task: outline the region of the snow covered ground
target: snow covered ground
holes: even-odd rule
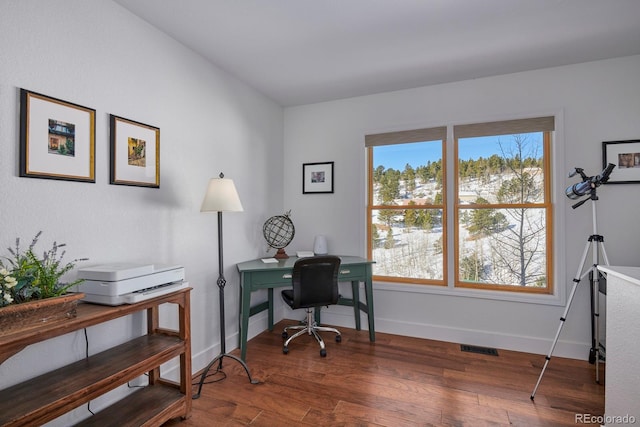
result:
[[[385,245],[388,227],[376,217],[375,210],[373,221],[378,230],[378,239],[372,254],[375,261],[374,268],[375,275],[436,280],[443,280],[443,270],[444,260],[442,250],[443,233],[441,224],[437,224],[430,230],[404,226],[402,215],[396,216],[391,228],[393,239],[393,245]],[[492,253],[497,241],[504,240],[508,237],[514,237],[520,226],[519,221],[505,210],[500,210],[508,220],[508,226],[488,236],[472,236],[462,222],[458,235],[458,248],[460,252],[460,259],[474,255],[481,258],[485,277],[482,282],[498,284],[519,284],[503,279],[509,276],[507,271],[492,261],[496,259],[496,254]],[[504,181],[513,178],[513,174],[491,175],[488,180],[470,179],[460,184],[460,198],[462,203],[470,203],[481,197],[492,203],[496,203],[496,194]],[[406,205],[411,199],[422,202],[426,199],[432,201],[440,190],[435,182],[421,183],[417,179],[415,191],[407,192],[402,180],[400,186],[400,198],[395,201],[395,205]],[[543,239],[530,264],[528,272],[545,276],[546,262],[544,231],[540,234]],[[527,211],[525,223],[534,228],[544,227],[544,209],[533,209]],[[513,253],[513,265],[520,263],[518,253]],[[377,191],[374,195],[375,203],[379,203]],[[542,178],[537,178],[537,185],[542,185]],[[449,225],[448,229],[451,234],[454,228]]]

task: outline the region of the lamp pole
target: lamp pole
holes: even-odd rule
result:
[[[222,210],[242,210],[242,206],[229,208],[224,206],[225,201],[220,202],[219,200],[212,202],[212,206],[206,205],[210,197],[215,191],[220,189],[212,188],[212,184],[215,185],[217,181],[221,181],[225,177],[221,172],[218,180],[212,180],[205,198],[201,211],[217,211],[218,217],[218,259],[219,275],[216,283],[219,289],[220,336],[221,342],[221,353],[217,356],[206,366],[201,375],[197,391],[192,398],[196,399],[200,397],[201,391],[210,370],[212,366],[218,362],[216,370],[212,375],[222,371],[223,365],[223,359],[226,357],[234,360],[241,364],[245,371],[249,379],[250,383],[258,385],[259,381],[252,378],[247,365],[243,360],[231,354],[226,353],[225,313],[224,294],[224,289],[226,285],[226,280],[224,276],[223,249],[223,231]],[[239,206],[239,200],[235,191],[235,187],[233,187],[233,193],[231,197],[236,199]],[[213,382],[222,381],[226,376]]]
[[[217,211],[218,219],[218,256],[219,276],[217,280],[217,285],[219,289],[220,317],[221,354],[226,354],[226,344],[225,321],[224,289],[226,285],[226,280],[223,271],[223,256],[222,211]],[[218,370],[222,369],[222,358],[220,356]]]

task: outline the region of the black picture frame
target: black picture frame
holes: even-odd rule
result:
[[[602,142],[602,147],[603,169],[611,162],[616,166],[611,173],[609,179],[605,184],[635,184],[640,183],[640,140],[622,140],[618,141],[606,141]]]
[[[110,114],[110,184],[156,188],[160,188],[160,129],[156,127]]]
[[[95,110],[90,108],[20,88],[20,132],[19,177],[25,177],[95,183]]]
[[[327,162],[305,163],[302,166],[302,194],[334,193],[334,161]]]

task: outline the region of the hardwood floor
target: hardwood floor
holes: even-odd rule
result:
[[[576,414],[602,415],[604,411],[604,372],[600,374],[601,384],[595,383],[595,367],[586,362],[552,356],[533,402],[529,399],[546,358],[542,356],[498,349],[499,356],[462,352],[458,344],[376,333],[376,343],[369,342],[368,332],[341,327],[342,342],[337,344],[331,334],[324,333],[327,350],[327,357],[321,359],[316,341],[310,336],[299,337],[291,343],[289,355],[282,354],[281,328],[296,321],[285,320],[276,325],[273,332],[266,331],[249,341],[246,361],[254,378],[260,380],[260,384],[250,384],[244,369],[234,360],[225,357],[222,368],[228,377],[218,383],[205,384],[200,398],[193,401],[193,413],[189,420],[168,422],[165,426],[301,426],[471,426],[494,425],[547,426],[576,426]]]

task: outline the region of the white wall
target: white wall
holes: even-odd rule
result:
[[[226,291],[227,349],[237,348],[238,312],[238,276],[234,263],[262,256],[262,223],[269,216],[282,210],[282,108],[227,74],[109,0],[54,0],[0,0],[0,249],[0,255],[9,255],[4,249],[13,245],[17,236],[27,245],[39,229],[44,231],[38,248],[45,250],[54,240],[68,243],[66,259],[89,257],[87,265],[111,262],[132,261],[183,265],[192,288],[193,369],[199,370],[220,351],[217,275],[216,215],[198,212],[209,179],[223,172],[235,181],[245,212],[224,214]],[[18,177],[19,131],[19,87],[96,109],[96,184]],[[161,128],[161,189],[109,185],[109,113]],[[84,356],[84,335],[78,332],[29,347],[0,365],[0,389]],[[124,340],[142,329],[142,317],[135,317],[88,329],[91,354]],[[84,408],[58,423],[62,426],[89,414]],[[94,411],[102,404],[99,400],[91,405]],[[172,324],[174,315],[164,314]]]
[[[494,77],[302,106],[285,109],[285,144],[284,207],[291,210],[297,233],[290,249],[311,249],[314,234],[326,234],[331,253],[365,255],[365,197],[366,173],[364,135],[370,133],[554,114],[558,117],[554,158],[554,207],[557,217],[555,228],[557,297],[538,298],[537,303],[515,302],[502,299],[469,298],[469,291],[443,292],[429,287],[374,284],[376,329],[380,331],[547,354],[559,324],[566,298],[588,237],[593,232],[590,202],[576,210],[570,208],[571,202],[564,195],[564,188],[580,181],[566,176],[575,167],[582,167],[590,176],[602,171],[601,141],[640,139],[640,56],[612,60]],[[605,235],[605,245],[611,263],[619,265],[640,265],[640,234],[636,216],[640,209],[640,184],[630,185],[608,185],[600,187],[598,207],[599,233]],[[589,288],[585,279],[580,285],[554,355],[586,359],[591,345]],[[303,195],[301,191],[301,163],[335,161],[335,194]],[[354,326],[349,308],[333,307],[322,318],[334,324]]]

